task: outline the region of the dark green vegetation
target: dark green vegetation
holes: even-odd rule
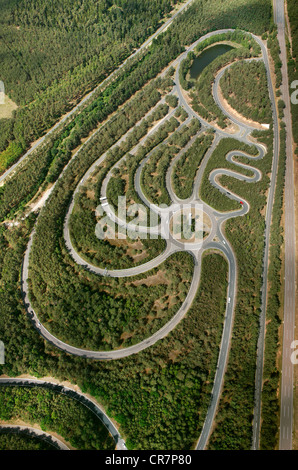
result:
[[[162,144],[150,157],[148,161],[145,165],[141,175],[141,183],[143,192],[152,203],[159,205],[163,204],[170,205],[171,201],[166,185],[166,175],[171,162],[175,156],[179,154],[189,142],[192,137],[197,134],[200,128],[200,124],[197,119],[193,119],[188,125],[182,127],[180,131],[176,131],[168,140],[168,145]]]
[[[95,208],[90,204],[96,205],[94,199],[90,199],[86,194],[80,194],[76,201],[76,205],[71,217],[69,226],[72,244],[77,253],[90,264],[103,268],[112,269],[127,269],[147,262],[159,255],[165,250],[166,244],[164,240],[160,238],[156,240],[152,239],[141,239],[137,237],[135,233],[129,233],[124,241],[119,234],[123,233],[117,224],[113,224],[111,220],[106,217],[96,217]],[[103,232],[115,229],[116,236],[115,239],[110,239],[108,231],[103,239]]]
[[[210,31],[224,29],[228,28],[239,29],[260,35],[269,29],[272,15],[272,8],[270,0],[229,0],[229,2],[220,2],[217,0],[198,0],[178,19],[177,29],[183,25],[185,29],[180,31],[181,36],[184,35],[185,39],[184,44],[190,44],[203,35]]]
[[[176,108],[178,104],[178,98],[174,95],[169,95],[167,96],[166,96],[165,100],[168,105],[172,108]]]
[[[231,177],[222,178],[229,189],[248,201],[250,205],[250,212],[245,216],[228,220],[225,227],[225,232],[235,251],[238,268],[238,280],[237,301],[230,354],[227,371],[225,377],[223,392],[216,421],[216,425],[209,444],[209,449],[250,449],[252,437],[252,420],[254,404],[256,356],[259,331],[259,323],[262,277],[262,263],[264,251],[264,235],[265,231],[264,208],[266,204],[266,193],[270,180],[269,175],[271,170],[273,151],[272,131],[260,132],[255,131],[254,135],[261,142],[267,146],[268,152],[265,157],[261,160],[251,162],[252,165],[262,171],[262,178],[259,182],[250,184],[239,181]],[[206,202],[210,202],[206,197]]]
[[[240,207],[238,202],[229,198],[221,193],[218,188],[214,187],[209,180],[209,176],[213,169],[226,168],[248,176],[253,176],[253,174],[250,170],[246,170],[231,163],[226,160],[226,157],[229,152],[238,150],[253,156],[257,156],[258,152],[255,146],[249,146],[249,145],[231,138],[224,138],[219,143],[208,162],[204,173],[200,190],[200,197],[208,203],[212,207],[220,211],[230,211],[239,209]],[[242,163],[250,164],[251,160],[241,156],[236,158]],[[220,176],[219,181],[225,186],[224,182],[232,180],[230,177]],[[253,167],[255,162],[252,162]]]
[[[14,163],[14,162],[22,153],[22,147],[19,143],[15,142],[11,142],[8,148],[1,152],[0,157],[0,174],[4,172],[4,170]],[[7,125],[5,121],[9,122],[11,120],[5,119],[1,119],[1,130],[0,139],[3,132],[4,133],[5,132],[5,128]]]
[[[229,51],[213,60],[201,73],[196,81],[192,81],[188,88],[191,88],[190,95],[192,102],[193,109],[208,121],[216,121],[220,127],[225,128],[228,124],[228,119],[216,104],[212,94],[212,87],[216,76],[220,69],[233,62],[240,59],[245,59],[253,57],[257,57],[260,53],[260,46],[253,40],[251,36],[237,31],[233,33],[223,34],[217,40],[231,41],[232,43],[239,44],[240,46]],[[199,45],[199,50],[200,52],[212,42],[210,39],[208,39]],[[216,38],[212,38],[214,43]],[[193,60],[189,62],[192,64]]]
[[[82,51],[76,48],[77,42],[72,42],[79,33],[79,39],[84,41],[83,50],[90,39],[89,31],[93,37],[91,44],[94,44],[94,32],[98,41],[95,22],[105,21],[106,12],[100,8],[91,21],[90,29],[86,35],[86,28],[82,29],[82,22],[86,14],[84,10],[67,9],[67,29],[62,15],[61,23],[55,28],[55,23],[61,19],[54,17],[53,32],[57,31],[55,39],[60,38],[59,45],[67,48],[58,52],[62,55],[70,48],[74,53],[79,63],[64,72],[64,79],[53,77],[53,71],[48,75],[54,84],[45,84],[46,88],[43,92],[45,104],[45,108],[41,97],[33,101],[28,108],[19,108],[15,121],[7,120],[3,127],[2,150],[10,142],[14,142],[14,147],[10,147],[10,162],[18,157],[18,149],[25,148],[30,140],[34,140],[50,123],[44,121],[48,115],[55,120],[61,112],[55,109],[57,102],[65,108],[65,102],[74,104],[78,99],[78,90],[85,86],[85,93],[90,87],[90,82],[84,82],[84,67],[89,74],[97,75],[97,83],[107,72],[104,67],[109,71],[124,58],[123,49],[119,46],[119,42],[113,38],[113,43],[122,56],[115,59],[115,53],[110,54],[110,42],[107,54],[107,62],[98,67],[92,67],[98,59],[98,53],[94,50],[94,55],[88,60]],[[155,41],[147,57],[147,65],[149,56],[150,68],[150,73],[154,73],[154,69],[158,61],[160,70],[182,51],[181,44],[190,44],[209,31],[224,28],[239,28],[260,34],[268,29],[271,15],[271,0],[249,0],[249,6],[246,0],[233,0],[227,5],[216,0],[197,0],[185,13],[181,15],[172,27]],[[3,0],[2,26],[9,31],[14,47],[23,48],[28,52],[30,41],[18,41],[18,36],[27,30],[32,35],[32,29],[28,24],[34,25],[34,29],[39,28],[38,23],[31,15],[39,10],[29,10],[29,19],[26,14],[21,20],[21,8],[15,17],[23,26],[17,29],[11,14],[11,7],[15,7],[16,3]],[[23,84],[25,79],[32,86],[30,72],[22,61],[22,50],[20,60],[12,49],[5,57],[10,67],[5,66],[5,74],[9,75],[11,67],[11,60],[18,62],[21,72],[15,77],[9,78],[4,76],[4,81],[8,83],[7,88],[8,94],[12,96],[12,89],[20,89],[11,82],[20,76]],[[50,51],[54,50],[52,44],[56,44],[48,33],[48,27],[51,23],[52,13],[57,11],[54,6],[52,10],[48,9],[49,19],[44,28],[41,24],[40,36],[33,40],[51,41]],[[147,2],[132,2],[132,9],[140,9],[141,15],[148,15]],[[115,8],[112,15],[122,28],[123,20],[120,9]],[[43,68],[35,67],[41,83],[47,80]],[[86,4],[87,14],[89,9],[97,9],[98,4],[90,1]],[[61,76],[64,65],[67,61],[61,60],[57,69]],[[44,49],[42,49],[41,59],[43,67],[47,67]],[[148,67],[146,72],[138,73],[137,83],[148,74]],[[140,35],[144,37],[144,27],[136,22]],[[43,15],[46,7],[42,6],[36,16]],[[72,99],[67,99],[68,87],[73,94]],[[149,3],[154,7],[161,3],[157,0]],[[63,34],[71,36],[70,46]],[[163,1],[164,8],[168,8],[170,1]],[[2,158],[7,162],[7,154]],[[59,96],[56,103],[53,98]],[[54,62],[58,56],[54,54]],[[127,56],[126,43],[124,47]],[[101,50],[101,43],[97,44]],[[4,47],[7,51],[7,42]],[[110,28],[108,34],[112,33]],[[53,65],[50,59],[49,64]]]
[[[179,71],[179,80],[181,85],[184,90],[189,90],[193,84],[188,80],[186,78],[189,72],[196,57],[193,51],[192,51],[187,54],[186,60],[185,58],[181,63]]]
[[[0,450],[7,450],[11,451],[18,450],[16,451],[29,450],[55,450],[56,446],[38,438],[34,435],[27,434],[19,431],[18,433],[9,431],[5,431],[1,430],[0,433]]]
[[[146,276],[140,276],[134,281],[141,280],[134,285],[132,280],[105,279],[95,276],[76,265],[66,251],[62,234],[62,224],[73,190],[94,157],[94,153],[84,149],[70,164],[64,174],[63,178],[59,179],[50,197],[49,202],[42,212],[38,220],[31,256],[31,266],[30,275],[32,291],[32,301],[40,315],[41,321],[46,323],[51,331],[69,343],[93,349],[109,349],[138,342],[160,328],[173,314],[181,303],[187,291],[192,272],[191,261],[186,254],[176,255],[164,263],[165,277],[160,279],[157,285],[150,287],[150,296],[146,284]],[[180,277],[169,274],[181,264]],[[114,299],[114,289],[117,285],[117,295]],[[180,294],[170,295],[177,292],[177,285]],[[167,274],[171,280],[168,285]],[[162,302],[158,303],[158,298],[162,298]],[[49,286],[53,288],[50,293]],[[111,166],[115,163],[112,159]],[[84,311],[83,315],[77,314]],[[158,274],[156,270],[152,274]]]
[[[298,24],[297,3],[293,0],[287,0],[287,4],[291,33],[291,46],[292,47],[288,46],[289,56],[288,68],[289,80],[289,86],[291,86],[292,82],[298,79]],[[293,135],[294,140],[297,147],[295,152],[298,156],[298,130],[297,126],[298,118],[298,105],[292,103],[291,106],[292,115]],[[294,89],[290,89],[290,94],[294,92]]]
[[[119,361],[99,362],[70,356],[44,342],[38,333],[32,327],[23,308],[19,286],[19,267],[30,228],[17,228],[0,234],[1,283],[0,298],[0,325],[1,337],[6,347],[6,364],[0,367],[0,372],[14,376],[25,373],[41,376],[54,375],[61,380],[68,379],[79,385],[83,391],[90,393],[102,403],[121,426],[121,433],[127,438],[126,442],[129,448],[148,449],[189,449],[198,438],[208,405],[217,358],[224,315],[227,286],[227,263],[221,256],[214,254],[204,257],[203,262],[201,283],[196,300],[191,310],[174,331],[154,346],[138,354]]]
[[[0,151],[4,150],[10,142],[9,150],[15,160],[27,146],[56,122],[59,117],[72,108],[82,97],[99,83],[133,52],[133,50],[157,29],[162,18],[167,15],[179,0],[132,0],[128,2],[123,0],[86,1],[76,0],[55,0],[49,4],[43,0],[35,0],[29,3],[24,0],[14,1],[0,0],[1,16],[1,29],[0,42],[2,54],[1,59],[1,79],[5,84],[7,94],[19,105],[13,120],[7,120],[0,138]]]
[[[284,123],[282,123],[280,134],[280,147],[279,164],[275,196],[275,200],[273,208],[270,243],[270,260],[268,276],[269,286],[269,291],[267,303],[266,320],[265,354],[263,375],[262,408],[262,421],[260,446],[261,450],[271,450],[275,449],[278,441],[279,417],[279,400],[280,374],[277,368],[278,354],[280,348],[279,335],[279,330],[281,323],[281,284],[282,268],[281,251],[283,243],[283,228],[281,227],[283,211],[284,189],[286,161],[286,133],[284,127]]]
[[[186,111],[180,106],[179,106],[176,111],[175,113],[175,117],[179,119],[182,123],[183,122],[187,119],[188,115]]]
[[[250,62],[240,61],[228,68],[224,74],[220,82],[220,86],[224,97],[234,109],[246,118],[262,123],[271,123],[272,119],[272,111],[268,91],[268,84],[266,70],[265,66],[263,62]]]
[[[186,199],[191,197],[195,176],[202,160],[207,151],[211,145],[214,137],[213,133],[207,133],[197,138],[190,148],[181,156],[173,168],[172,177],[173,188],[177,196],[181,199]]]
[[[54,390],[38,388],[40,387],[31,388],[11,386],[7,387],[1,385],[0,390],[0,419],[7,421],[18,419],[30,424],[38,423],[41,427],[43,431],[51,431],[56,432],[64,438],[74,447],[81,450],[111,450],[115,449],[115,442],[104,425],[93,413],[79,402],[59,393],[55,393]]]
[[[84,119],[88,114],[87,136],[94,118],[92,113],[100,114],[97,119],[102,120],[115,108],[110,102],[106,104],[109,94],[103,94],[98,101],[98,111],[95,106],[86,109],[86,115],[83,111],[68,127],[65,131],[59,131],[55,142],[50,141],[41,150],[35,151],[26,164],[0,190],[0,221],[9,216],[13,216],[17,209],[22,209],[33,196],[44,181],[50,183],[54,182],[65,165],[71,158],[73,149],[77,148],[78,143],[75,132],[76,126],[83,132],[86,124]],[[170,77],[152,82],[139,93],[121,109],[117,113],[110,123],[101,127],[92,139],[83,149],[91,154],[93,158],[90,164],[106,151],[147,113],[160,99],[161,95],[158,89],[163,92],[173,85]],[[125,97],[116,93],[113,85],[110,90],[112,103],[120,103]],[[79,134],[82,138],[85,134]]]

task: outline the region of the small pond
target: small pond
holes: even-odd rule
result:
[[[190,77],[192,80],[196,80],[205,67],[207,67],[213,60],[229,51],[235,47],[225,44],[217,44],[201,52],[199,56],[195,59],[193,64],[190,70]]]

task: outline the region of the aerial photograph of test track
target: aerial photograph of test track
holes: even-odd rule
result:
[[[246,451],[298,450],[298,340],[296,333],[296,201],[298,96],[298,14],[296,0],[223,0],[0,0],[0,34],[1,56],[0,79],[0,450],[101,450],[106,457],[119,450],[136,457],[140,451],[159,452],[174,451],[181,465],[195,450]]]

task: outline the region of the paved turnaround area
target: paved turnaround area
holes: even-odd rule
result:
[[[114,271],[96,267],[88,263],[77,253],[72,244],[69,233],[69,218],[74,206],[74,197],[96,168],[104,161],[106,153],[99,157],[82,179],[76,189],[64,223],[64,237],[66,245],[75,261],[90,271],[103,276],[108,275],[112,277],[129,277],[146,272],[159,265],[175,252],[185,250],[192,254],[195,266],[191,286],[184,302],[181,307],[171,320],[152,336],[130,347],[111,351],[92,351],[78,348],[62,342],[48,331],[40,322],[30,302],[28,285],[30,252],[34,239],[34,230],[31,236],[25,255],[22,272],[22,285],[25,305],[33,324],[43,337],[57,347],[71,354],[101,360],[113,360],[136,354],[154,344],[173,330],[189,310],[196,295],[200,281],[202,254],[207,250],[213,249],[221,252],[228,262],[229,268],[229,280],[225,319],[211,401],[201,435],[197,444],[197,449],[204,449],[208,442],[221,393],[231,340],[237,289],[237,261],[232,247],[225,237],[222,229],[223,225],[228,219],[242,216],[248,213],[250,209],[248,202],[227,191],[218,181],[219,175],[227,175],[251,184],[263,178],[260,171],[235,160],[236,156],[244,156],[253,160],[263,158],[266,153],[265,147],[257,143],[253,144],[259,152],[256,158],[239,151],[230,153],[225,157],[235,165],[235,171],[219,168],[210,173],[209,181],[225,195],[239,203],[239,209],[226,213],[218,212],[200,200],[198,195],[206,166],[220,140],[227,136],[251,145],[250,134],[255,128],[237,121],[222,106],[218,97],[219,77],[215,80],[213,91],[215,101],[237,127],[237,132],[232,135],[211,125],[200,117],[186,102],[179,80],[179,69],[188,52],[194,49],[198,43],[209,37],[232,30],[222,30],[209,33],[191,46],[175,62],[176,67],[175,83],[172,93],[178,96],[179,104],[188,114],[189,118],[194,117],[201,122],[201,132],[210,128],[215,131],[214,142],[207,152],[196,174],[191,198],[181,201],[173,192],[171,174],[174,165],[170,166],[166,179],[167,189],[173,201],[168,208],[161,208],[151,204],[143,193],[140,182],[142,168],[151,155],[145,158],[135,176],[135,188],[139,196],[160,218],[160,224],[155,227],[136,227],[118,218],[107,200],[102,208],[108,216],[122,227],[149,232],[163,236],[167,231],[170,215],[176,212],[181,205],[185,207],[195,207],[202,204],[204,212],[209,216],[212,226],[209,234],[203,242],[184,244],[176,240],[170,235],[166,240],[166,249],[160,256],[142,265],[129,269]],[[255,434],[258,440],[260,417],[260,411],[262,380],[262,374],[268,260],[269,233],[278,159],[278,146],[275,140],[271,185],[268,198],[267,217],[267,227],[265,237],[266,246],[264,258],[262,315],[260,321],[261,326],[256,383],[256,404],[254,424]],[[267,71],[270,97],[274,111],[274,124],[275,138],[278,139],[277,117],[267,51],[262,41],[253,35],[261,48],[262,58],[257,60],[263,60]],[[108,181],[112,174],[111,170],[102,185],[101,196],[105,199]],[[249,177],[237,172],[237,167],[252,170],[253,176]],[[174,113],[170,112],[160,123],[158,127]],[[51,195],[46,203],[51,205]],[[120,165],[120,160],[114,167]]]

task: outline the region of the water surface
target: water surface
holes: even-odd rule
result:
[[[217,44],[201,52],[199,56],[195,59],[192,66],[190,70],[190,79],[197,79],[201,72],[214,60],[218,57],[235,48],[234,47],[226,44]]]

